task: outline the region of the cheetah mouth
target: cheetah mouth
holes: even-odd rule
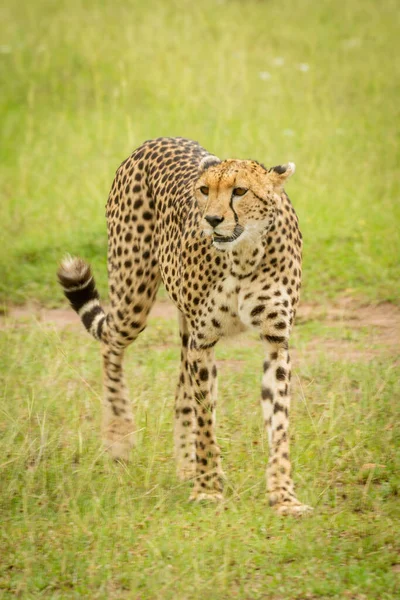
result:
[[[244,229],[241,225],[236,225],[236,226],[231,236],[222,236],[215,232],[214,231],[213,238],[214,243],[227,243],[232,242],[238,239],[242,233],[243,233]]]

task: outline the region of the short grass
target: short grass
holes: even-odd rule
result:
[[[269,165],[294,160],[299,171],[287,187],[300,217],[305,243],[304,298],[331,296],[344,291],[375,299],[397,299],[400,271],[399,198],[399,71],[398,0],[350,0],[343,4],[332,0],[244,1],[234,0],[103,0],[37,0],[23,5],[5,0],[0,8],[2,31],[0,43],[1,94],[0,203],[3,243],[0,255],[0,290],[2,302],[23,302],[34,299],[52,304],[62,300],[53,276],[58,259],[66,252],[77,253],[92,261],[103,294],[106,290],[104,206],[114,173],[121,161],[145,139],[162,135],[180,135],[195,139],[222,157],[253,157]]]
[[[328,361],[321,355],[295,371],[292,419],[292,455],[299,498],[315,507],[314,516],[300,520],[276,517],[266,503],[264,474],[268,448],[259,405],[261,346],[229,343],[219,348],[220,372],[219,436],[227,478],[225,503],[218,506],[188,504],[189,486],[176,480],[172,449],[172,401],[180,356],[175,323],[152,318],[149,327],[128,352],[127,369],[136,415],[139,442],[128,466],[113,464],[100,448],[100,364],[98,346],[81,330],[55,330],[32,320],[4,329],[1,336],[2,410],[0,446],[1,472],[0,596],[5,598],[178,599],[290,599],[319,598],[392,599],[399,589],[400,547],[398,536],[399,502],[399,385],[394,357],[380,358],[370,364]],[[308,340],[300,326],[293,344],[299,348]]]

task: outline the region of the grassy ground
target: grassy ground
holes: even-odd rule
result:
[[[4,305],[34,301],[50,306],[63,302],[55,281],[56,262],[67,250],[91,260],[104,297],[106,288],[104,205],[116,166],[144,139],[162,135],[181,135],[195,139],[220,156],[252,157],[271,165],[293,159],[299,168],[287,190],[300,217],[305,241],[304,299],[323,302],[344,293],[364,301],[397,300],[400,269],[399,202],[398,3],[394,0],[350,0],[346,3],[301,1],[167,0],[84,0],[41,0],[20,4],[5,0],[0,8],[3,27],[0,45],[0,216],[3,238],[0,254],[0,300]],[[225,503],[218,507],[188,505],[189,487],[176,481],[172,453],[172,404],[179,352],[175,322],[155,319],[130,351],[129,383],[133,391],[139,442],[129,466],[113,465],[100,449],[100,364],[97,345],[78,328],[53,328],[31,317],[24,321],[7,319],[0,329],[0,598],[188,599],[300,600],[318,598],[368,600],[396,598],[400,584],[399,505],[399,349],[383,339],[376,347],[370,326],[363,328],[325,326],[318,318],[299,323],[294,338],[296,365],[292,426],[292,455],[299,498],[316,508],[312,518],[279,520],[266,504],[264,475],[268,449],[259,406],[261,350],[253,341],[230,343],[219,348],[220,372],[219,436],[227,478]],[[351,343],[357,351],[344,357],[342,347]]]
[[[226,501],[221,507],[188,505],[189,485],[176,481],[172,453],[172,399],[179,354],[175,323],[155,319],[130,351],[129,383],[134,395],[139,442],[130,466],[113,465],[100,450],[100,364],[97,346],[79,329],[57,330],[31,320],[3,330],[1,356],[5,398],[1,434],[1,563],[0,588],[2,597],[188,599],[268,598],[277,599],[330,598],[384,599],[396,597],[400,554],[397,525],[400,516],[398,467],[399,383],[393,359],[384,352],[373,363],[328,361],[321,351],[300,364],[294,378],[294,403],[292,423],[292,452],[299,497],[316,508],[314,516],[301,520],[277,518],[266,503],[264,475],[268,449],[259,406],[261,348],[250,338],[246,344],[225,343],[219,351],[220,375],[219,437],[227,476]],[[293,346],[301,353],[317,333],[323,349],[324,338],[333,334],[314,321],[298,327]],[[362,330],[356,341],[361,346],[367,342]]]
[[[299,169],[288,190],[299,214],[305,238],[305,270],[304,297],[328,296],[344,290],[376,299],[395,299],[398,294],[400,239],[397,228],[400,216],[399,193],[399,61],[391,58],[399,55],[398,1],[350,0],[343,5],[331,0],[276,1],[172,0],[125,1],[37,0],[23,5],[7,0],[0,7],[3,28],[0,51],[1,76],[0,213],[4,236],[0,264],[0,290],[3,301],[22,302],[34,298],[51,303],[60,302],[54,278],[55,264],[66,251],[81,254],[93,262],[103,292],[106,287],[104,206],[116,167],[142,140],[161,135],[181,135],[195,139],[222,157],[252,157],[271,165],[293,159]]]

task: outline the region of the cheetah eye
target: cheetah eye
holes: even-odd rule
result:
[[[233,194],[236,196],[244,196],[246,194],[248,190],[244,188],[234,188],[233,190]]]
[[[209,188],[206,186],[201,186],[200,189],[201,193],[206,196],[208,196],[209,192]]]

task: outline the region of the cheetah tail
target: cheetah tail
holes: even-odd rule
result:
[[[100,340],[104,338],[106,321],[106,315],[103,309],[100,305],[99,296],[90,266],[80,258],[72,257],[68,255],[62,261],[57,272],[58,280],[63,289],[65,295],[69,301],[71,306],[77,313],[86,329],[95,339]]]

